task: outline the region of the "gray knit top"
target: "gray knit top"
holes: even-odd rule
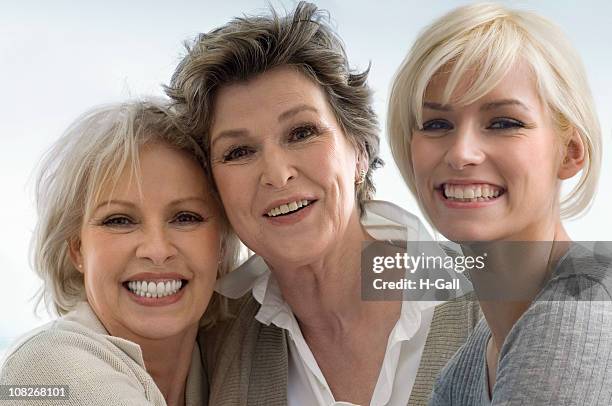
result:
[[[474,332],[441,372],[433,389],[430,405],[596,405],[612,405],[612,271],[609,258],[602,258],[579,246],[574,246],[557,267],[553,275],[528,309],[514,325],[505,340],[500,351],[495,383],[490,396],[486,360],[486,347],[491,333],[484,319],[480,321]]]

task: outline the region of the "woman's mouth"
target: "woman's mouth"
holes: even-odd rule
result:
[[[439,189],[443,197],[447,201],[452,202],[469,203],[494,201],[500,197],[506,192],[504,188],[489,184],[455,184],[448,183],[440,185]]]
[[[177,295],[188,283],[188,281],[183,279],[176,279],[174,280],[141,280],[127,281],[123,283],[123,286],[133,294],[143,298],[164,298],[164,297]]]
[[[265,216],[273,218],[283,216],[289,215],[297,212],[301,210],[314,202],[314,200],[310,200],[302,199],[304,200],[299,200],[286,203],[273,208],[266,213]]]

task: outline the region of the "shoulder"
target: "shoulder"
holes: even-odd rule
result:
[[[602,300],[609,301],[612,296],[612,257],[607,254],[596,252],[574,243],[571,249],[559,263],[552,279],[545,287],[541,295],[542,299],[548,300],[565,299],[578,301],[589,300]]]
[[[120,350],[110,342],[103,339],[101,335],[77,323],[58,320],[29,333],[14,346],[7,355],[2,370],[3,379],[10,377],[17,379],[24,378],[31,379],[34,370],[40,378],[53,378],[65,374],[72,374],[80,372],[91,372],[93,368],[113,364]]]
[[[49,363],[57,369],[57,365],[52,362],[82,356],[86,358],[90,355],[105,349],[102,341],[97,337],[99,334],[75,322],[65,321],[60,319],[28,332],[13,345],[7,354],[3,367],[3,371],[15,365],[20,365],[31,360],[42,365]]]
[[[584,248],[573,248],[559,264],[554,274],[512,329],[506,341],[510,343],[523,336],[544,336],[559,335],[592,334],[612,321],[612,268],[608,259],[597,258],[592,252]]]
[[[28,334],[14,346],[7,355],[0,371],[0,383],[8,385],[65,385],[69,387],[70,400],[66,405],[91,403],[96,404],[121,405],[131,403],[137,405],[164,404],[159,402],[161,394],[145,369],[109,340],[105,336],[75,322],[58,320]]]
[[[511,329],[500,351],[497,380],[494,392],[494,401],[507,402],[513,401],[548,402],[564,404],[597,404],[598,396],[612,396],[612,371],[609,367],[612,358],[609,350],[612,346],[612,298],[610,294],[610,267],[584,250],[578,250],[567,256],[560,264],[555,274],[535,300]]]

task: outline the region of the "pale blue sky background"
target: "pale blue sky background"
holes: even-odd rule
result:
[[[161,95],[160,84],[167,82],[182,53],[182,41],[224,23],[234,16],[266,10],[268,1],[124,1],[110,0],[95,3],[90,1],[26,1],[0,3],[0,69],[3,96],[0,100],[0,181],[2,188],[0,219],[0,272],[4,292],[0,297],[0,358],[7,341],[48,319],[34,317],[31,297],[40,283],[28,266],[28,244],[36,219],[32,201],[32,172],[40,156],[75,117],[93,105],[144,95]],[[586,67],[604,131],[604,163],[599,192],[594,206],[589,214],[580,220],[567,223],[570,234],[577,240],[612,240],[612,217],[607,209],[612,202],[612,146],[612,2],[604,1],[551,1],[530,2],[506,1],[502,3],[536,11],[561,25],[582,56]],[[319,6],[330,11],[334,24],[346,44],[351,65],[363,69],[372,61],[370,84],[375,90],[375,107],[384,126],[386,102],[390,79],[418,32],[435,18],[466,1],[405,1],[316,1]],[[385,144],[382,151],[388,165],[375,176],[379,198],[389,200],[416,212],[414,200],[401,182]],[[272,5],[292,9],[294,1],[271,1]]]

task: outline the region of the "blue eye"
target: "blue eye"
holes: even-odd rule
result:
[[[130,226],[136,224],[133,220],[126,216],[116,215],[117,216],[112,216],[107,218],[102,221],[102,225],[109,227],[125,227]]]
[[[226,162],[237,160],[248,156],[253,152],[250,148],[242,146],[238,147],[236,147],[229,150],[223,157],[223,161]]]
[[[453,129],[453,127],[451,123],[445,120],[437,119],[433,120],[430,120],[424,123],[421,130],[424,131],[445,131]]]
[[[518,120],[507,118],[498,118],[493,120],[491,124],[486,128],[496,130],[503,130],[515,128],[524,128],[525,124]]]
[[[182,224],[187,224],[198,223],[203,221],[202,217],[194,213],[188,212],[182,212],[178,214],[177,214],[175,218],[171,222]]]
[[[308,139],[318,134],[319,132],[316,126],[308,124],[309,125],[302,125],[295,128],[290,132],[289,139],[291,141],[300,141]]]

